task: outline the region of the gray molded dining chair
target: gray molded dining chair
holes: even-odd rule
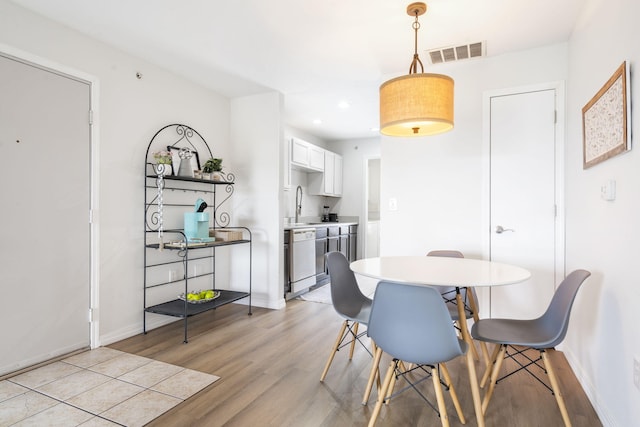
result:
[[[475,289],[463,287],[460,292],[464,306],[464,311],[467,319],[471,319],[478,320],[478,301]],[[457,307],[456,296],[456,288],[451,286],[434,286],[440,292],[446,303],[450,314],[453,321],[459,323],[460,317]],[[463,252],[455,250],[432,250],[426,256],[458,258],[464,258]],[[475,347],[471,346],[471,351],[476,361],[478,357]]]
[[[471,330],[471,334],[474,339],[497,344],[492,356],[493,367],[491,371],[491,381],[482,403],[482,411],[485,413],[497,382],[523,369],[530,374],[554,394],[566,427],[571,425],[567,410],[553,369],[545,350],[552,349],[564,340],[568,327],[572,306],[578,291],[585,280],[592,274],[585,270],[575,270],[567,276],[557,288],[547,309],[541,317],[529,320],[509,319],[482,319],[475,323]],[[510,358],[518,364],[519,368],[499,379],[498,375],[504,358]],[[537,367],[547,373],[551,386],[548,385],[532,371],[528,367]],[[539,351],[538,359],[533,359],[523,353],[531,348]],[[542,359],[543,365],[539,363]]]
[[[330,287],[333,307],[338,314],[344,318],[340,331],[324,368],[320,381],[324,381],[337,351],[350,344],[349,360],[352,360],[356,341],[358,342],[372,355],[366,345],[362,342],[361,338],[366,335],[366,331],[358,332],[360,324],[367,326],[372,304],[372,300],[364,295],[360,290],[355,277],[349,266],[348,261],[341,252],[331,252],[325,255],[330,278]]]
[[[377,287],[372,306],[368,329],[368,334],[375,342],[377,347],[375,360],[379,360],[378,355],[384,351],[393,357],[388,369],[368,426],[373,426],[381,410],[382,404],[408,388],[413,388],[417,391],[414,374],[425,373],[427,378],[431,376],[435,391],[437,403],[437,410],[422,393],[418,392],[439,414],[443,426],[448,426],[449,422],[443,397],[442,382],[448,389],[461,422],[466,422],[448,372],[444,363],[466,353],[468,347],[466,343],[457,337],[449,312],[439,292],[434,287],[403,284],[385,281],[381,281]],[[409,383],[408,387],[390,396],[388,392],[393,379],[401,377]],[[403,362],[414,365],[407,370]]]
[[[456,305],[456,288],[448,286],[433,286],[439,290],[446,303],[452,318],[455,322],[459,320],[459,314]],[[477,298],[474,289],[471,290],[471,295],[467,295],[467,288],[461,288],[460,290],[462,298],[465,303],[465,313],[467,319],[471,319],[474,314],[474,306],[477,310]],[[453,250],[433,250],[428,253],[427,256],[461,258],[465,258],[461,251]],[[471,297],[475,300],[473,302],[469,301]]]

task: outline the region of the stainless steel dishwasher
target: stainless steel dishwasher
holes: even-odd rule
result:
[[[316,232],[315,228],[302,228],[300,229],[292,229],[290,233],[289,251],[290,255],[290,269],[291,293],[295,294],[316,284],[315,272],[315,240]]]

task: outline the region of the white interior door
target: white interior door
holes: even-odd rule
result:
[[[3,321],[0,330],[0,341],[4,350],[0,352],[0,375],[90,345],[90,326],[88,315],[90,304],[90,126],[88,121],[90,106],[90,87],[87,83],[0,55],[0,151],[3,155],[0,170],[0,219],[3,249],[0,259],[0,311]]]
[[[490,98],[490,260],[511,263],[531,270],[532,278],[523,284],[490,288],[490,317],[533,318],[539,316],[547,307],[554,292],[557,263],[557,239],[563,238],[556,234],[557,203],[556,88],[495,95]]]

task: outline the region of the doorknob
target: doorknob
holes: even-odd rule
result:
[[[497,225],[496,228],[495,232],[498,234],[509,231],[513,232],[516,230],[506,228],[508,229],[503,228],[501,225]]]

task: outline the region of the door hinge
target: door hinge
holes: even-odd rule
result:
[[[91,126],[93,123],[93,110],[89,110],[88,122]]]
[[[94,312],[93,308],[89,308],[88,315],[88,319],[90,323],[93,322],[94,322]]]
[[[94,223],[94,213],[93,209],[90,209],[89,212],[89,223],[92,224]]]
[[[557,124],[557,110],[554,110],[554,114],[553,121],[554,124]]]
[[[557,218],[557,205],[554,204],[554,218]]]

